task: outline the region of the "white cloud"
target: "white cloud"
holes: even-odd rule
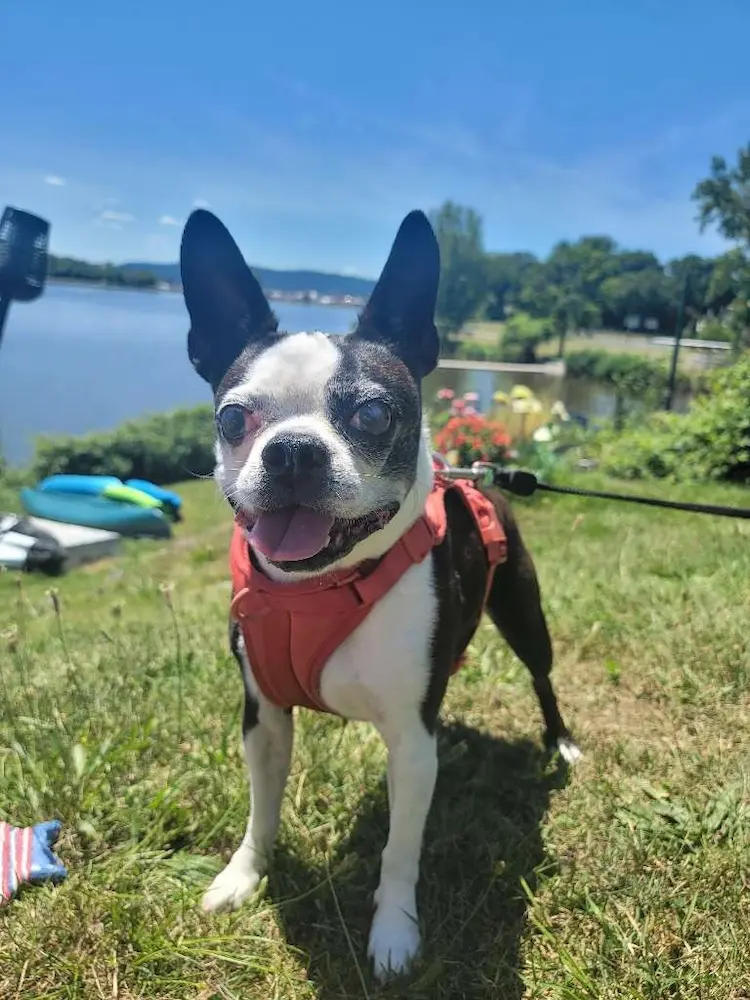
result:
[[[44,183],[51,186],[60,187],[66,185],[66,180],[62,176],[51,174],[44,177]]]
[[[593,147],[553,156],[544,131],[544,109],[533,109],[526,121],[526,106],[521,102],[517,131],[499,138],[447,116],[447,120],[372,121],[365,108],[331,105],[331,120],[342,133],[364,121],[364,135],[338,149],[307,130],[275,133],[222,110],[216,129],[238,140],[241,173],[228,164],[217,167],[212,159],[187,165],[170,152],[153,163],[151,151],[135,170],[115,155],[101,153],[94,165],[87,150],[76,151],[32,148],[9,178],[7,162],[0,165],[0,189],[19,202],[30,201],[45,178],[37,164],[48,162],[75,176],[58,211],[56,246],[92,259],[175,259],[179,228],[152,213],[165,203],[184,218],[192,208],[208,208],[208,198],[189,195],[198,183],[210,192],[249,261],[274,267],[308,266],[371,275],[379,273],[400,220],[411,207],[430,209],[447,197],[476,208],[485,219],[486,246],[493,250],[529,249],[542,255],[560,238],[576,239],[585,232],[608,232],[625,246],[653,248],[662,259],[692,250],[708,254],[725,249],[714,233],[699,234],[690,194],[696,180],[706,174],[712,151],[723,151],[731,158],[750,117],[746,108],[730,121],[714,113],[709,120],[662,127],[661,115],[634,141],[590,142]],[[144,248],[145,233],[159,231],[167,244]],[[327,104],[311,101],[317,122],[326,125]],[[108,184],[84,186],[95,170]],[[139,205],[137,222],[125,213],[124,204]],[[164,177],[162,188],[152,189],[153,174]],[[122,201],[104,197],[109,190],[121,192]],[[70,215],[63,245],[63,211]],[[88,216],[93,224],[83,228],[77,220]]]
[[[135,221],[134,216],[128,213],[111,210],[106,210],[101,212],[99,218],[102,222],[119,223],[127,223]]]
[[[182,221],[170,215],[164,214],[159,217],[158,223],[163,226],[178,226],[182,225]]]

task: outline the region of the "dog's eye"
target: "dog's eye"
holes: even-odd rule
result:
[[[357,430],[370,435],[376,436],[384,434],[390,427],[392,420],[392,413],[388,405],[381,401],[371,401],[360,406],[351,419],[351,426]]]
[[[229,404],[220,410],[216,418],[220,436],[230,445],[238,445],[245,437],[248,431],[248,413],[242,406],[235,404]]]

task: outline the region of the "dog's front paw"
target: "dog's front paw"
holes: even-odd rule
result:
[[[370,935],[368,953],[373,962],[375,975],[382,981],[392,975],[404,973],[418,954],[420,943],[419,931],[416,917],[411,915],[402,908],[394,907],[378,906],[374,918]]]
[[[229,863],[214,880],[202,898],[202,909],[206,912],[219,912],[225,910],[233,910],[239,908],[257,889],[261,876],[255,869],[235,864]]]
[[[582,756],[582,752],[574,740],[570,736],[560,737],[557,741],[557,749],[563,761],[569,766],[573,766],[581,760]]]

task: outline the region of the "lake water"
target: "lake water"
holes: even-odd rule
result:
[[[207,402],[211,400],[210,389],[196,374],[188,360],[186,342],[189,321],[181,294],[102,289],[71,285],[50,285],[36,303],[12,304],[0,353],[0,446],[9,464],[25,462],[33,450],[33,439],[41,434],[79,433],[110,428],[138,415]],[[335,333],[348,333],[356,317],[355,309],[274,303],[282,328],[292,331],[319,329]]]
[[[30,457],[36,436],[60,433],[76,434],[111,428],[132,417],[210,401],[210,390],[195,373],[187,358],[186,343],[188,319],[182,298],[179,294],[110,290],[71,285],[50,285],[37,303],[12,305],[0,353],[0,451],[10,464],[21,464]],[[522,376],[482,371],[440,370],[431,375],[424,390],[428,401],[440,386],[479,393],[481,407],[487,408],[494,392],[522,381],[548,402],[561,397],[570,410],[608,418],[613,410],[612,393],[604,387],[536,374]],[[357,317],[354,309],[300,304],[274,303],[282,328],[291,331],[320,329],[332,333],[348,333]]]

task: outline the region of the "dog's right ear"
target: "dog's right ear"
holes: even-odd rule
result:
[[[416,378],[421,380],[438,365],[439,340],[434,318],[440,273],[440,253],[438,243],[430,222],[422,211],[411,211],[402,222],[380,277],[361,315],[355,335],[361,339],[387,344],[406,364]]]
[[[258,282],[246,264],[238,247],[227,229],[215,215],[202,209],[193,212],[188,219],[182,235],[180,262],[184,300],[192,322],[188,338],[188,350],[191,362],[200,376],[216,388],[227,370],[247,345],[272,335],[277,329],[277,321]]]

